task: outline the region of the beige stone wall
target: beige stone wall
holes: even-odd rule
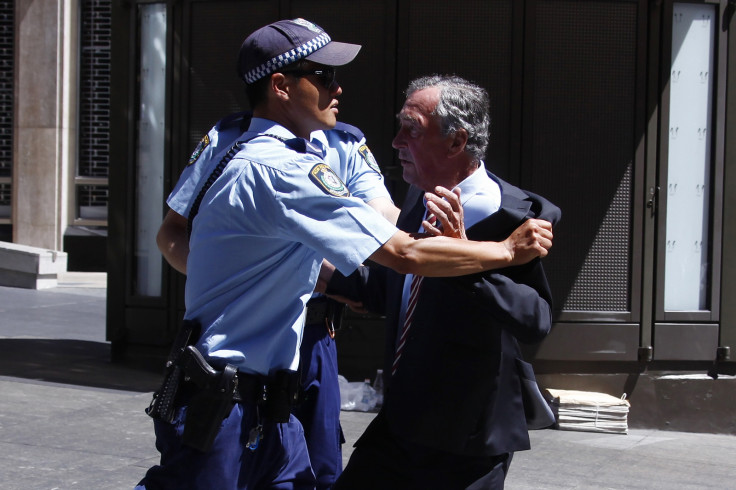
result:
[[[16,51],[15,110],[13,180],[13,240],[17,243],[61,251],[64,231],[69,221],[72,184],[76,159],[76,140],[77,44],[78,0],[16,0]]]

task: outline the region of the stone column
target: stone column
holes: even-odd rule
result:
[[[78,0],[16,0],[16,66],[14,135],[13,190],[12,203],[13,239],[15,243],[61,251],[64,231],[70,219],[70,205],[73,201],[73,177],[75,172],[77,131],[76,110],[78,42]]]

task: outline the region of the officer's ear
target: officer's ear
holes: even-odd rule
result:
[[[275,94],[276,97],[283,100],[288,100],[289,97],[290,83],[289,79],[282,73],[275,73],[271,75],[269,87],[270,91]]]

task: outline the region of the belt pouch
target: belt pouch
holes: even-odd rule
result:
[[[290,419],[291,406],[295,403],[299,382],[299,377],[297,372],[286,370],[280,370],[273,374],[268,381],[266,390],[265,413],[266,418],[277,423],[287,423]]]
[[[211,386],[197,391],[192,397],[188,404],[183,436],[183,444],[203,452],[210,450],[219,431],[223,420],[228,416],[234,405],[233,394],[237,384],[237,369],[233,366],[228,364],[218,378],[218,381]]]

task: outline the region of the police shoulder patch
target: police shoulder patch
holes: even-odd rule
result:
[[[195,148],[193,152],[190,157],[187,165],[191,165],[196,162],[201,154],[204,150],[210,143],[209,135],[205,134]]]
[[[366,144],[360,146],[358,150],[361,155],[364,159],[370,168],[377,172],[378,174],[382,174],[380,168],[375,158],[370,150]]]
[[[330,167],[327,164],[321,163],[315,165],[310,171],[309,176],[313,183],[314,183],[327,194],[337,197],[349,197],[350,193],[346,186]]]

